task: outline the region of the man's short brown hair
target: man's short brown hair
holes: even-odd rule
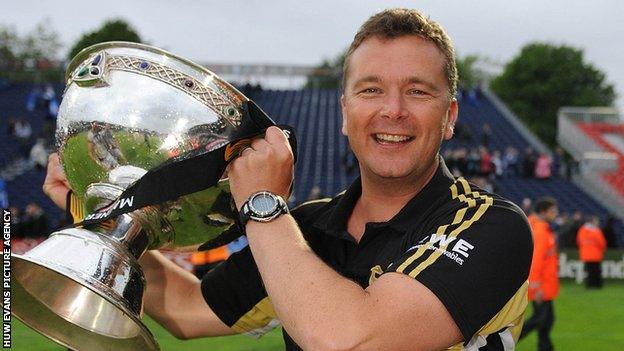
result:
[[[344,90],[346,86],[346,78],[349,64],[349,60],[354,51],[361,45],[363,41],[371,37],[377,36],[383,39],[392,39],[409,35],[416,35],[435,44],[445,58],[444,69],[447,80],[449,94],[451,98],[455,97],[457,86],[457,71],[453,46],[450,38],[442,27],[436,22],[424,16],[421,12],[411,9],[398,8],[394,9],[388,9],[376,14],[371,17],[361,26],[347,52],[344,62],[342,84]]]
[[[536,202],[534,209],[537,214],[542,214],[554,207],[557,206],[557,201],[553,198],[548,196],[544,196],[544,197],[539,198]]]

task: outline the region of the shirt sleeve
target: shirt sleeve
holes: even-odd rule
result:
[[[213,311],[224,323],[240,333],[246,333],[257,338],[280,324],[264,286],[249,246],[235,253],[204,276],[201,283],[201,287],[204,298]],[[330,200],[324,199],[305,203],[295,208],[290,212],[300,225],[311,218],[315,218],[317,211]]]
[[[224,262],[220,264],[204,276],[201,282],[201,288],[204,299],[215,313],[224,323],[240,333],[245,333],[251,336],[258,337],[279,325],[277,318],[262,282],[260,274],[248,246],[240,251],[233,254]]]
[[[398,272],[408,275],[423,284],[437,296],[447,309],[467,342],[481,330],[495,331],[506,327],[514,321],[521,320],[527,304],[526,289],[532,250],[531,234],[526,218],[515,206],[484,196],[476,201],[468,203],[427,228],[427,233],[414,233],[413,238],[419,238],[410,249],[392,263],[385,272]]]

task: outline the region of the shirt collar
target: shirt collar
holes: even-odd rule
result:
[[[418,194],[415,195],[393,218],[386,222],[376,223],[371,224],[375,226],[390,226],[400,231],[405,232],[417,222],[431,207],[437,200],[443,197],[455,180],[446,166],[442,157],[439,157],[439,165],[433,177]],[[340,236],[347,231],[347,223],[357,201],[361,195],[362,190],[361,185],[361,179],[359,176],[344,193],[344,194],[332,200],[332,202],[337,202],[327,216],[323,216],[314,222],[314,226],[336,236]]]

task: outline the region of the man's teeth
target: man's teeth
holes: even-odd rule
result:
[[[389,142],[403,142],[408,140],[412,138],[408,136],[395,135],[387,134],[375,134],[376,139],[380,141]]]

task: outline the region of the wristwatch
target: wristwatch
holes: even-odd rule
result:
[[[239,214],[239,220],[241,228],[244,229],[249,219],[260,222],[269,222],[283,214],[288,214],[289,210],[286,203],[283,198],[268,191],[260,191],[251,195],[247,201],[242,205]]]

